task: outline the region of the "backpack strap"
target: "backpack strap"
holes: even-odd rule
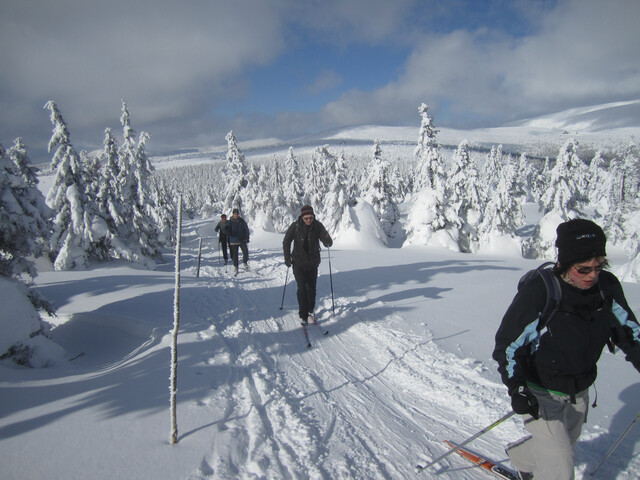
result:
[[[544,281],[547,293],[545,305],[540,317],[540,321],[536,330],[540,331],[544,329],[554,314],[559,309],[562,297],[561,288],[559,280],[553,272],[548,266],[553,265],[553,262],[548,262],[538,267],[537,271]]]

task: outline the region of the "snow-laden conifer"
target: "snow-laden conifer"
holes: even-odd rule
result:
[[[487,199],[491,196],[497,184],[503,176],[501,171],[504,165],[503,154],[503,145],[492,146],[492,147],[480,173],[480,183],[483,187],[482,192],[484,198]]]
[[[233,208],[237,208],[243,212],[243,191],[247,185],[247,180],[248,168],[243,154],[238,147],[236,138],[232,130],[226,136],[227,144],[226,165],[224,170],[225,184],[225,188],[223,206],[222,212],[231,212]]]
[[[456,251],[460,250],[457,241],[457,229],[451,227],[446,217],[445,204],[445,195],[446,177],[444,171],[444,163],[440,154],[435,130],[426,105],[422,104],[419,110],[422,119],[418,146],[416,151],[417,161],[417,178],[414,184],[420,189],[412,198],[412,203],[407,217],[406,230],[407,238],[405,242],[407,244],[443,246]]]
[[[141,132],[137,140],[135,131],[131,125],[131,117],[127,103],[123,100],[122,107],[121,123],[123,127],[123,144],[118,148],[119,171],[119,182],[121,190],[121,203],[126,207],[123,212],[128,231],[120,230],[118,237],[127,247],[119,250],[126,250],[130,256],[129,260],[146,262],[150,259],[160,260],[162,258],[161,249],[166,236],[162,234],[165,227],[158,224],[158,218],[151,191],[151,175],[153,168],[146,153],[146,143],[151,136],[146,132]]]
[[[371,204],[383,230],[388,237],[393,236],[393,227],[400,217],[400,213],[394,199],[396,195],[394,186],[389,180],[389,171],[390,167],[389,163],[382,158],[382,152],[380,146],[380,142],[377,138],[374,143],[372,155],[373,157],[367,169],[368,175],[365,180],[362,197]]]
[[[497,252],[511,246],[520,253],[522,248],[519,238],[516,233],[517,229],[524,224],[524,216],[521,204],[517,196],[518,187],[517,182],[516,166],[512,163],[508,163],[500,168],[498,178],[493,190],[489,196],[483,209],[483,218],[478,228],[478,236],[479,250]]]
[[[478,234],[477,229],[481,221],[482,209],[482,203],[479,188],[479,176],[478,171],[469,154],[470,142],[465,139],[459,145],[452,157],[452,169],[447,179],[446,190],[446,216],[450,227],[458,229],[458,241],[460,248],[463,252],[471,252],[477,250],[478,240]]]
[[[89,219],[85,212],[88,201],[86,194],[86,185],[80,158],[71,143],[68,128],[55,102],[49,101],[45,106],[50,112],[50,119],[53,126],[53,133],[48,145],[49,152],[54,151],[50,169],[55,175],[53,183],[47,195],[47,204],[54,212],[53,231],[50,241],[50,248],[54,263],[54,268],[58,270],[66,270],[85,267],[88,259],[85,242],[88,236],[90,226]]]
[[[599,149],[592,159],[588,169],[588,178],[587,193],[588,201],[601,216],[606,215],[609,210],[608,199],[610,191],[611,180],[611,176],[606,169],[606,163]]]
[[[343,152],[337,158],[330,156],[324,160],[329,163],[333,157],[335,163],[330,169],[332,173],[330,177],[331,182],[329,185],[323,201],[316,204],[320,206],[320,219],[330,234],[337,236],[341,231],[345,231],[352,226],[352,221],[348,212],[351,200],[346,172],[346,169]]]
[[[330,184],[335,173],[336,163],[336,157],[329,152],[328,145],[323,145],[315,148],[308,166],[308,174],[304,183],[304,202],[313,206],[317,210],[321,210],[326,195],[330,190]]]
[[[303,201],[303,188],[300,171],[299,162],[294,154],[293,147],[290,147],[284,163],[283,174],[283,190],[284,204],[287,210],[284,214],[286,219],[285,224],[289,224],[297,218]]]
[[[417,192],[426,188],[430,188],[438,191],[444,187],[445,172],[442,158],[440,154],[437,138],[438,130],[434,128],[433,120],[428,111],[429,107],[423,103],[419,109],[421,120],[418,143],[416,150],[416,178],[414,182],[414,191]]]
[[[0,274],[9,277],[18,277],[25,274],[34,279],[38,273],[30,257],[37,257],[48,251],[48,244],[52,212],[45,203],[43,195],[37,187],[36,169],[32,166],[21,138],[17,138],[8,152],[0,145]]]

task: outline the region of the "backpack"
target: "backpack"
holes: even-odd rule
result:
[[[546,262],[535,269],[530,270],[522,276],[518,283],[518,291],[525,285],[531,282],[538,274],[543,278],[546,288],[546,302],[540,316],[540,320],[536,329],[540,333],[559,309],[562,298],[562,294],[559,280],[554,274],[552,268],[555,262]],[[600,277],[598,283],[601,295],[605,298],[607,296],[608,288],[607,282],[603,279],[607,277]],[[606,343],[611,352],[615,354],[615,346],[610,338]]]
[[[545,327],[555,313],[559,308],[561,302],[562,296],[560,284],[558,278],[554,275],[551,267],[554,265],[554,262],[546,262],[535,269],[530,270],[521,277],[518,283],[518,291],[525,285],[530,283],[537,275],[541,276],[545,284],[547,293],[545,305],[541,313],[537,330],[540,331]]]

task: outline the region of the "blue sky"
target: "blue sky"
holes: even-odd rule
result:
[[[42,155],[52,131],[47,113],[42,106],[54,99],[68,124],[76,148],[100,148],[106,126],[119,131],[121,100],[128,101],[134,129],[151,133],[150,152],[224,144],[225,133],[233,129],[239,140],[274,137],[286,140],[341,127],[366,124],[419,126],[418,108],[422,102],[429,104],[437,126],[457,128],[486,127],[575,107],[640,99],[640,31],[637,27],[640,7],[638,0],[394,0],[186,0],[180,3],[173,0],[3,0],[0,10],[0,141],[6,148],[20,135],[35,155]]]

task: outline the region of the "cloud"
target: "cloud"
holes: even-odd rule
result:
[[[635,25],[640,17],[640,3],[633,0],[617,0],[609,2],[594,0],[572,0],[560,3],[552,11],[536,12],[537,18],[531,19],[536,28],[530,35],[519,37],[484,28],[473,31],[456,31],[440,34],[425,33],[415,44],[402,73],[397,80],[371,92],[351,91],[327,105],[323,112],[327,123],[343,120],[346,124],[375,123],[386,120],[390,123],[406,121],[409,113],[417,118],[416,108],[422,101],[434,107],[433,111],[448,123],[460,126],[483,126],[576,106],[640,98],[640,32]]]
[[[306,86],[305,91],[310,94],[315,95],[334,88],[342,83],[342,78],[337,72],[330,70],[325,70],[319,73],[312,83]]]
[[[175,2],[171,0],[4,0],[0,17],[0,131],[5,145],[20,135],[33,150],[43,150],[52,130],[42,106],[50,98],[58,103],[78,147],[100,148],[105,127],[119,128],[121,99],[128,101],[134,128],[152,133],[149,149],[162,150],[224,143],[224,134],[233,128],[240,137],[275,136],[287,138],[337,126],[359,124],[419,124],[417,109],[422,102],[429,104],[438,124],[445,126],[485,126],[582,105],[640,98],[640,31],[635,25],[640,17],[640,3],[635,0],[534,0],[524,1],[490,0],[486,8],[473,0],[436,1],[432,0],[308,0],[225,0]],[[313,76],[292,64],[281,72],[274,71],[279,61],[308,53],[316,62]],[[268,96],[270,85],[288,86],[269,102],[252,102],[259,85]],[[320,53],[325,46],[345,54],[339,68]],[[287,92],[306,92],[314,102],[285,102]],[[292,111],[313,104],[326,100],[327,104],[316,113]],[[348,55],[352,50],[372,57],[349,63]],[[386,86],[374,75],[379,71],[391,72],[385,78]],[[269,74],[269,81],[259,82],[262,70]],[[251,108],[259,103],[264,113],[256,114]],[[219,103],[237,108],[216,109]],[[381,63],[367,69],[368,61]],[[285,83],[278,75],[289,75]]]

